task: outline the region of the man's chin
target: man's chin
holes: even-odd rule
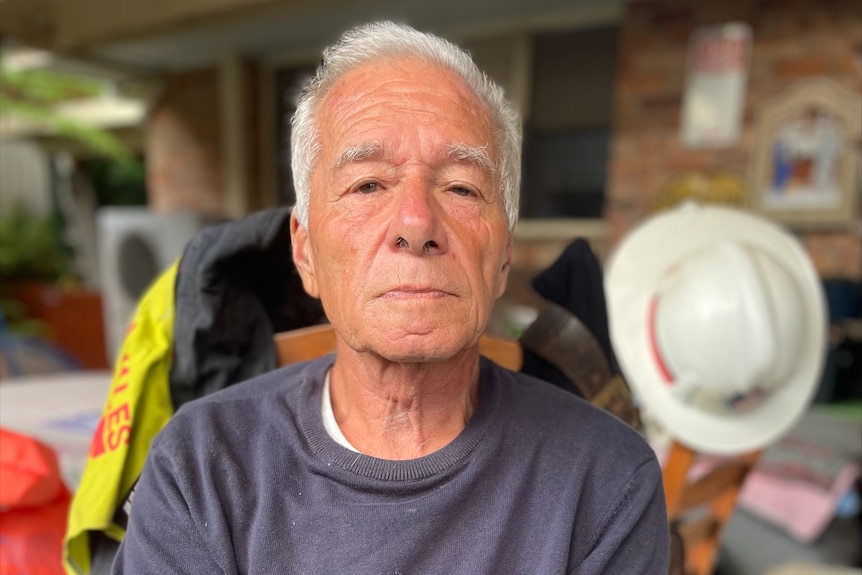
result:
[[[383,350],[382,353],[375,352],[378,356],[387,361],[393,363],[407,364],[422,363],[442,363],[450,360],[458,353],[446,353],[438,351],[413,350],[409,351],[395,351]]]
[[[393,363],[436,363],[449,361],[475,346],[473,342],[464,337],[436,337],[421,335],[414,335],[391,340],[377,341],[368,346],[367,351]]]

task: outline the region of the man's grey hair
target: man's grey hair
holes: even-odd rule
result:
[[[502,188],[509,229],[513,230],[518,217],[518,202],[521,172],[521,133],[519,115],[505,97],[503,90],[478,68],[468,53],[454,44],[439,37],[418,31],[408,26],[389,22],[378,22],[357,27],[344,33],[338,41],[324,51],[322,61],[300,95],[292,121],[291,162],[296,198],[295,213],[301,225],[307,230],[311,174],[320,152],[320,129],[317,118],[318,108],[333,85],[346,73],[366,63],[401,56],[409,56],[450,70],[458,75],[488,107],[494,124],[495,144],[498,154],[494,166]]]

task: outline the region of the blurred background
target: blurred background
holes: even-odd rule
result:
[[[681,0],[257,0],[0,0],[0,366],[0,379],[53,372],[110,369],[135,303],[153,279],[180,255],[185,244],[203,225],[294,202],[288,154],[289,120],[300,83],[315,69],[321,50],[349,26],[381,18],[394,19],[450,38],[469,50],[478,64],[501,84],[522,114],[525,132],[520,222],[515,235],[514,278],[528,278],[553,263],[574,238],[585,238],[601,263],[628,232],[647,216],[687,196],[737,205],[783,224],[802,242],[823,282],[830,315],[829,353],[815,402],[849,409],[855,422],[862,393],[860,290],[862,275],[862,223],[860,219],[860,97],[862,93],[862,16],[858,0]],[[837,537],[800,542],[778,527],[743,516],[727,534],[726,573],[763,573],[781,559],[850,565],[859,560],[859,531],[847,531],[836,511]],[[829,154],[797,143],[808,128],[833,138]],[[841,429],[842,449],[860,457],[862,446],[853,426]],[[826,183],[812,175],[818,166],[829,168]],[[797,154],[786,161],[776,155],[787,150]]]

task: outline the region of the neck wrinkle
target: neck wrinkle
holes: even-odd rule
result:
[[[432,453],[448,444],[463,431],[476,409],[479,389],[479,348],[475,346],[444,362],[402,364],[389,362],[372,354],[339,349],[331,374],[331,400],[336,422],[347,440],[363,454],[390,460],[414,459]]]

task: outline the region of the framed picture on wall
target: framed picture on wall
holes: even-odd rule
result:
[[[818,77],[804,80],[793,85],[772,101],[764,103],[755,124],[754,159],[751,184],[753,208],[774,220],[794,228],[843,227],[853,222],[858,214],[862,181],[860,177],[860,154],[862,150],[862,105],[859,95],[827,78]]]

